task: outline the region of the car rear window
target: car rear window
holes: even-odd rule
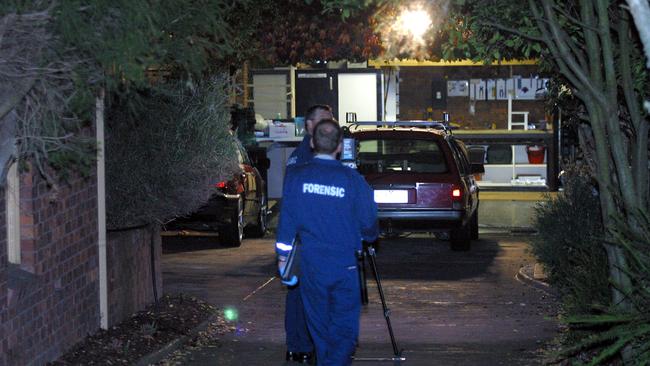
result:
[[[447,167],[443,152],[441,150],[438,142],[432,140],[418,139],[414,140],[394,139],[387,138],[385,139],[365,139],[359,141],[358,160],[357,164],[359,172],[363,174],[372,173],[395,172],[430,173],[443,173],[447,172]]]

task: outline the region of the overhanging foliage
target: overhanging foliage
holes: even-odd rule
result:
[[[231,177],[237,167],[233,135],[229,133],[230,111],[228,101],[226,76],[200,83],[197,87],[189,87],[183,83],[175,83],[163,89],[149,89],[135,92],[143,94],[138,99],[142,104],[132,113],[123,108],[126,103],[119,95],[112,102],[107,113],[106,164],[107,180],[107,220],[109,228],[120,228],[152,223],[162,223],[172,218],[190,213],[206,202],[216,182]]]
[[[78,77],[74,70],[84,65],[85,60],[79,58],[69,49],[61,48],[56,35],[52,30],[55,20],[52,15],[53,5],[34,8],[34,4],[28,9],[18,9],[26,12],[19,13],[7,4],[3,4],[0,13],[0,120],[5,128],[14,119],[17,125],[16,132],[1,143],[12,145],[15,141],[17,153],[6,151],[23,161],[31,161],[52,187],[55,196],[58,182],[51,174],[51,167],[64,177],[69,173],[69,167],[86,176],[91,170],[95,151],[94,140],[87,137],[84,131],[88,131],[88,120],[81,117],[75,103],[79,99],[80,93]],[[12,157],[4,155],[0,161],[5,162]],[[11,114],[12,118],[4,118]]]

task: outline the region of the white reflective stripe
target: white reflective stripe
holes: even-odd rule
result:
[[[292,247],[294,246],[286,244],[278,242],[277,244],[276,242],[276,248],[283,251],[290,251],[294,248]]]

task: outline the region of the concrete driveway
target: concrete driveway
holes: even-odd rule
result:
[[[402,365],[536,365],[541,363],[541,349],[545,342],[553,338],[557,332],[555,299],[542,291],[524,284],[514,277],[521,267],[532,262],[527,252],[527,236],[482,233],[481,240],[474,242],[471,252],[451,252],[447,243],[422,234],[382,241],[377,260],[397,342],[407,360]],[[217,245],[215,238],[168,237],[164,239],[163,276],[165,292],[191,294],[210,302],[222,309],[234,309],[237,313],[237,331],[216,341],[213,345],[193,350],[179,361],[185,365],[282,365],[285,350],[283,320],[285,289],[275,277],[273,237],[246,241],[240,248],[222,248]],[[356,356],[365,358],[391,357],[393,353],[375,282],[369,281],[370,303],[362,311],[360,344]],[[356,361],[355,365],[384,365],[388,362]]]

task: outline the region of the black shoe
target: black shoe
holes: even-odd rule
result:
[[[310,352],[307,352],[303,353],[298,353],[297,356],[297,362],[307,364],[311,364],[312,358],[313,358],[313,354]]]
[[[292,361],[300,363],[310,363],[312,359],[313,355],[311,352],[295,352],[287,351],[286,354],[286,360],[288,361]]]

